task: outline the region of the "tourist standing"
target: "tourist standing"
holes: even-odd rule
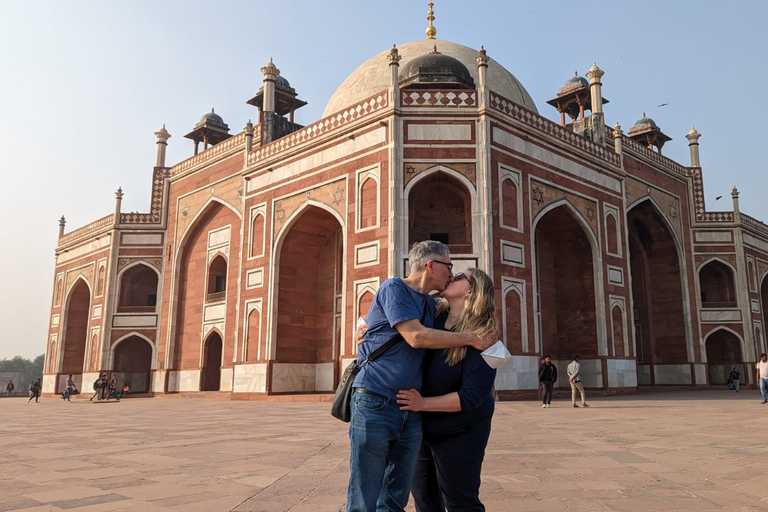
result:
[[[66,383],[65,393],[64,397],[66,400],[71,402],[70,398],[73,392],[75,385],[74,387],[74,382],[71,374],[70,373],[66,381]]]
[[[768,357],[764,352],[761,356],[759,361],[756,366],[756,381],[762,397],[762,404],[768,403]]]
[[[729,377],[729,388],[739,393],[740,372],[737,371],[735,366],[732,367]]]
[[[580,363],[580,359],[578,355],[574,355],[572,361],[567,368],[567,373],[572,392],[572,405],[575,409],[579,407],[576,403],[576,391],[579,391],[581,399],[582,407],[589,407],[585,400],[585,392],[583,387]]]
[[[7,398],[11,398],[13,394],[15,387],[13,383],[12,378],[7,385],[6,388]]]
[[[434,290],[443,291],[453,278],[450,254],[447,245],[434,241],[415,243],[409,254],[410,274],[405,279],[391,278],[382,283],[374,298],[367,316],[368,328],[359,347],[358,364],[362,364],[369,354],[391,340],[400,337],[405,341],[398,343],[374,361],[364,366],[353,382],[352,411],[349,430],[350,444],[350,475],[347,498],[348,512],[380,510],[403,511],[408,501],[417,457],[422,438],[421,414],[400,410],[396,396],[400,389],[421,389],[424,349],[471,345],[483,351],[494,343],[495,337],[481,338],[472,333],[455,333],[430,329],[434,324],[435,301],[428,293]]]
[[[558,374],[556,366],[552,364],[550,355],[546,355],[543,362],[539,368],[538,377],[542,389],[543,403],[542,408],[550,408],[554,385],[557,380]]]

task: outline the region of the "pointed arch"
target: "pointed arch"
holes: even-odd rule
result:
[[[364,230],[377,227],[380,223],[380,207],[379,194],[380,186],[378,176],[373,173],[368,173],[363,177],[358,190],[359,200],[357,208],[357,226],[358,230]]]
[[[741,368],[744,360],[744,341],[741,335],[732,329],[725,326],[718,326],[705,336],[704,341],[710,384],[726,384],[731,365]]]
[[[697,273],[699,284],[700,296],[702,307],[737,307],[737,296],[735,282],[736,271],[734,267],[724,260],[718,257],[712,257],[698,266]]]
[[[160,271],[154,266],[143,260],[131,263],[119,271],[117,276],[118,288],[117,313],[125,313],[155,312],[157,303],[158,288],[161,276]]]
[[[80,275],[69,288],[65,302],[63,313],[64,318],[61,329],[63,336],[61,343],[62,350],[61,365],[62,373],[80,374],[84,371],[86,363],[87,348],[90,344],[90,313],[93,290],[85,277]]]

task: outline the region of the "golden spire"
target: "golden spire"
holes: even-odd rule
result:
[[[429,22],[429,25],[426,30],[427,39],[435,39],[436,32],[436,28],[432,25],[435,18],[433,8],[434,3],[430,1],[428,4],[429,5],[429,9],[427,18]]]

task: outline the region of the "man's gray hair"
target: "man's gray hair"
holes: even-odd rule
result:
[[[450,251],[448,247],[441,242],[430,240],[415,243],[409,252],[409,261],[412,273],[424,270],[428,261],[439,257],[450,258]]]

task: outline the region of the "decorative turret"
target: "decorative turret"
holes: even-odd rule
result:
[[[646,146],[652,151],[654,145],[660,154],[663,146],[666,142],[673,139],[664,134],[652,119],[647,117],[644,111],[642,118],[637,121],[633,127],[629,130],[628,135],[630,138]]]
[[[58,237],[61,238],[64,234],[64,233],[66,222],[65,216],[62,215],[58,222],[59,226],[59,232]]]
[[[167,144],[168,139],[172,137],[171,136],[165,127],[165,124],[163,124],[162,128],[158,131],[154,133],[157,138],[156,147],[157,145],[156,154],[156,160],[155,167],[165,167],[166,152]]]
[[[734,219],[735,222],[740,222],[739,194],[739,193],[735,185],[732,190],[732,194]]]
[[[398,85],[399,77],[399,63],[402,57],[401,57],[395,44],[387,56],[389,62],[390,74],[390,89],[392,96],[392,102],[395,106],[399,104],[399,89]]]
[[[248,154],[252,149],[253,145],[254,127],[250,119],[249,119],[244,129],[246,141],[246,153],[245,158],[248,159]]]
[[[194,155],[198,155],[199,145],[200,141],[204,143],[204,150],[208,149],[209,144],[214,145],[230,137],[228,125],[223,120],[212,108],[210,113],[204,114],[195,126],[194,130],[183,137],[193,140],[195,143]]]
[[[265,144],[299,129],[301,126],[294,123],[294,111],[308,103],[298,98],[296,91],[290,84],[288,80],[280,75],[280,71],[271,60],[260,70],[264,76],[263,85],[254,97],[245,102],[259,108],[259,122],[262,126],[262,138],[261,143]],[[289,114],[289,119],[283,119],[284,114]]]
[[[476,59],[478,67],[478,88],[486,88],[486,74],[488,66],[489,58],[486,51],[482,45],[481,48],[478,52],[478,55]]]
[[[693,126],[686,136],[689,141],[690,156],[691,162],[691,167],[701,167],[699,153],[699,146],[698,139],[702,136]]]
[[[121,205],[122,199],[124,195],[120,186],[115,193],[115,224],[120,224]],[[158,165],[158,167],[163,167],[162,165]]]
[[[584,118],[585,110],[602,113],[602,105],[610,102],[602,96],[600,78],[605,73],[593,64],[593,68],[590,69],[591,79],[596,88],[593,92],[589,81],[583,77],[579,76],[577,71],[574,72],[574,76],[567,80],[564,86],[559,89],[556,97],[546,102],[555,107],[561,115],[561,125],[566,126],[565,114],[567,114],[573,122]],[[595,101],[594,96],[599,96],[599,101]]]
[[[617,122],[614,128],[614,148],[616,153],[620,155],[622,154],[622,144],[621,139],[622,141],[623,132],[619,123]]]

